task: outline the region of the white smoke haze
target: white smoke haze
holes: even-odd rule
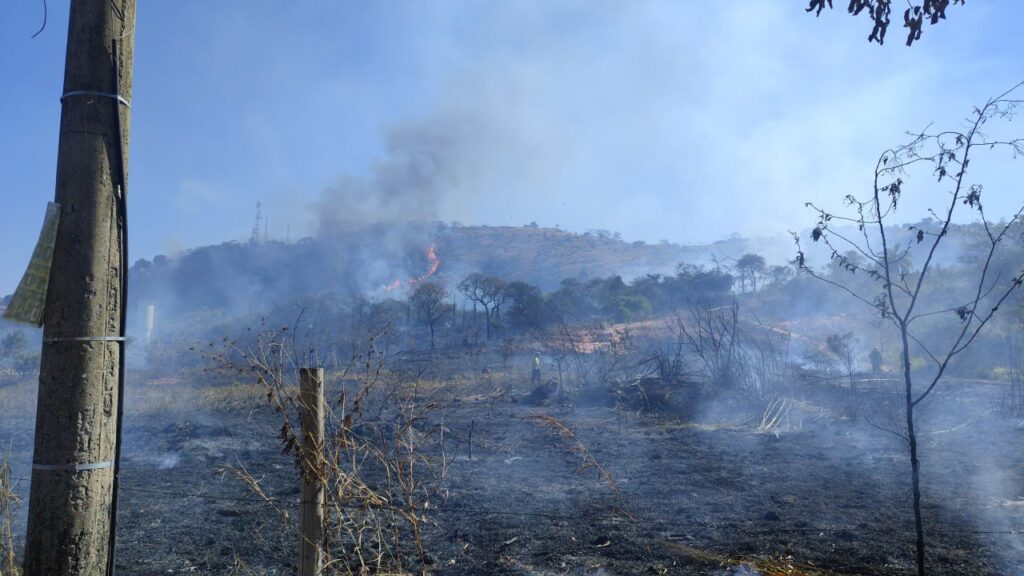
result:
[[[289,507],[295,504],[296,473],[280,458],[276,424],[263,397],[231,401],[231,388],[249,375],[216,380],[196,350],[254,341],[262,329],[278,330],[304,362],[323,349],[364,352],[368,335],[386,334],[391,374],[413,383],[413,401],[439,393],[455,407],[443,417],[459,479],[451,496],[502,515],[433,516],[447,532],[435,565],[458,558],[460,574],[488,573],[487,555],[551,573],[614,574],[619,561],[640,572],[644,547],[660,550],[666,534],[681,535],[687,546],[744,559],[762,555],[812,561],[844,573],[846,560],[884,571],[911,566],[909,465],[901,428],[898,337],[875,311],[793,270],[796,231],[814,271],[844,282],[828,248],[807,238],[816,218],[804,201],[838,211],[844,195],[868,192],[878,153],[929,123],[954,128],[971,105],[1002,88],[1017,62],[956,50],[995,40],[980,23],[993,8],[971,5],[912,49],[867,45],[841,4],[818,20],[801,12],[805,4],[760,0],[622,3],[597,0],[482,2],[456,0],[449,4],[312,7],[315,17],[340,27],[351,14],[371,33],[338,42],[301,15],[277,23],[245,9],[209,58],[231,76],[234,90],[260,73],[275,80],[250,100],[235,99],[225,134],[197,139],[188,157],[149,159],[157,131],[140,121],[140,226],[148,234],[132,255],[169,254],[132,268],[129,308],[129,426],[135,473],[173,493],[208,482],[216,466],[244,460]],[[978,554],[999,564],[999,574],[1020,575],[1024,550],[1019,519],[1024,508],[1018,438],[1023,429],[1000,391],[1011,383],[1013,322],[998,323],[957,363],[919,412],[930,561]],[[690,350],[663,413],[630,399],[661,372],[640,372],[656,356],[687,348],[667,336],[666,324],[700,304],[697,287],[666,289],[680,264],[729,271],[749,252],[785,269],[780,281],[763,272],[758,289],[726,287],[712,305],[723,309],[738,301],[748,369],[743,384],[719,385]],[[203,513],[240,531],[236,539],[211,529],[213,544],[176,535],[174,561],[194,552],[232,558],[221,545],[253,540],[241,504],[198,500],[161,513],[145,495],[131,526],[152,541],[173,522],[190,532]],[[455,289],[462,279],[475,272],[537,287],[538,326],[517,326],[512,299],[504,304],[492,338],[481,325],[476,305]],[[927,167],[911,175],[889,239],[907,247],[916,267],[928,257],[905,222],[918,222],[949,196]],[[562,418],[612,473],[637,523],[590,514],[614,500],[561,435],[529,422],[538,413]],[[949,308],[951,286],[979,271],[960,226],[934,257],[942,284],[921,301],[921,310]],[[409,301],[411,281],[434,271],[429,249],[436,245],[449,313],[429,334]],[[995,219],[1016,202],[1018,176],[1000,156],[973,164]],[[569,350],[561,338],[591,330],[628,332],[635,346],[623,359],[609,360],[597,346]],[[852,332],[857,384],[832,365],[818,366],[827,337]],[[17,418],[3,414],[4,427],[19,429],[18,475],[31,475],[31,410],[18,405]],[[543,362],[544,378],[573,382],[559,399],[529,405],[534,357]],[[300,61],[292,45],[268,50],[266,36],[308,30],[298,44],[315,64]],[[927,342],[945,343],[955,330],[929,329],[953,318],[951,311],[918,324]],[[32,396],[34,381],[11,389],[0,383],[0,410]],[[762,418],[777,401],[791,403],[777,428],[761,430]],[[770,330],[781,339],[770,370],[757,336]],[[762,574],[751,566],[716,564],[703,573],[730,576]],[[248,240],[257,198],[270,233]],[[154,167],[183,166],[182,173],[153,185]],[[537,516],[520,522],[505,513],[510,499]],[[156,87],[140,76],[140,120]],[[912,359],[922,387],[930,361],[916,348]],[[868,354],[877,346],[886,362],[869,372]],[[549,525],[538,519],[548,512],[574,516]],[[261,32],[254,53],[241,30]],[[256,552],[259,569],[283,565]],[[1015,235],[1013,264],[1023,260],[1024,246]],[[287,531],[286,562],[291,562],[296,536]],[[857,228],[836,223],[834,230],[858,238]],[[160,555],[129,543],[133,555]],[[145,320],[154,305],[151,343]],[[357,60],[354,70],[329,59]],[[0,337],[15,329],[0,322]]]

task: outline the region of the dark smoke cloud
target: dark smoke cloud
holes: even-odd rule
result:
[[[559,119],[539,80],[510,67],[496,65],[472,69],[452,79],[438,97],[436,105],[422,116],[396,124],[384,133],[382,156],[368,169],[366,176],[342,175],[312,203],[318,237],[329,237],[378,223],[401,224],[412,221],[461,221],[474,224],[525,224],[549,214],[555,190],[564,189],[562,177],[567,162],[574,157],[573,128]]]
[[[480,184],[480,169],[489,164],[488,150],[494,148],[499,137],[494,127],[478,115],[448,113],[392,129],[386,136],[386,156],[375,165],[369,178],[362,179],[347,175],[340,177],[337,183],[323,190],[320,197],[313,205],[318,221],[318,235],[328,237],[338,232],[359,229],[374,223],[401,223],[411,221],[433,221],[445,216],[451,217],[452,208],[457,214],[460,203],[475,184]]]

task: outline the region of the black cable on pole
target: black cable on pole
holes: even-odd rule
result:
[[[120,294],[119,361],[115,442],[115,452],[113,462],[113,473],[107,569],[107,576],[114,576],[116,556],[116,536],[119,480],[124,400],[126,356],[126,327],[128,296],[128,229],[127,206],[127,173],[123,142],[124,137],[121,119],[120,58],[117,38],[112,40],[113,84],[116,142],[119,170],[119,183],[113,190],[117,216],[118,239],[120,243]]]

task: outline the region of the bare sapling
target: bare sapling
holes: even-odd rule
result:
[[[842,291],[879,314],[898,333],[905,420],[905,438],[910,456],[917,574],[926,574],[925,535],[921,502],[921,478],[915,409],[936,390],[953,361],[969,348],[1004,303],[1024,282],[1022,271],[1004,269],[997,257],[1012,227],[1020,220],[1023,208],[997,222],[990,217],[983,202],[983,188],[968,171],[983,153],[990,157],[1003,150],[1015,159],[1024,152],[1024,139],[989,135],[1004,132],[1022,101],[1017,95],[1023,82],[972,111],[962,130],[924,131],[913,136],[909,143],[884,151],[877,161],[870,194],[865,198],[846,195],[844,213],[835,213],[808,202],[819,218],[811,233],[811,240],[827,247],[833,263],[849,274],[841,279],[818,273],[808,265],[797,234],[797,262],[802,271]],[[955,232],[962,230],[961,223],[981,227],[983,234],[972,272],[956,277],[963,294],[952,294],[954,287],[938,265],[940,250]],[[931,219],[907,228],[896,228],[897,210],[907,198],[909,178],[922,172],[932,175],[931,183],[943,193],[940,206],[930,210]],[[915,358],[923,357],[923,368],[915,367]],[[915,268],[907,264],[912,258],[921,264]]]
[[[669,323],[669,330],[712,394],[742,394],[752,401],[763,403],[762,423],[755,428],[758,433],[777,432],[781,423],[788,422],[788,413],[794,402],[790,395],[791,365],[789,361],[790,336],[788,332],[765,325],[756,319],[741,319],[739,303],[734,301],[727,305],[716,305],[704,302],[691,303],[687,316],[676,314]]]
[[[690,306],[688,318],[676,316],[674,330],[678,338],[684,341],[691,354],[702,369],[704,377],[715,391],[734,388],[740,380],[741,348],[741,333],[738,304],[734,301],[731,305],[717,306],[707,303],[695,303]]]
[[[434,524],[432,512],[444,497],[444,480],[453,457],[446,454],[440,404],[414,390],[413,380],[388,365],[389,359],[376,345],[383,335],[370,336],[365,350],[344,363],[336,362],[337,354],[294,351],[287,331],[266,330],[258,335],[255,342],[243,348],[232,342],[216,359],[231,373],[252,376],[267,389],[266,398],[282,419],[278,437],[285,451],[295,457],[299,473],[323,487],[325,505],[322,547],[323,574],[404,574],[416,570],[426,573],[433,560],[427,552],[423,531]],[[313,358],[325,364],[323,380],[326,399],[322,406],[325,434],[318,454],[314,458],[304,449],[299,419],[306,405],[300,394],[299,369]],[[224,472],[243,481],[287,522],[291,518],[279,499],[272,496],[240,465],[224,468]]]

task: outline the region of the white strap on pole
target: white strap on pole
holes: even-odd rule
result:
[[[96,336],[92,337],[52,337],[44,338],[44,342],[48,343],[69,342],[122,342],[126,341],[126,337],[112,336]]]
[[[114,99],[126,107],[131,108],[131,103],[118,94],[89,90],[76,90],[74,91],[69,91],[61,96],[60,101],[63,103],[66,98],[73,96],[81,96],[102,97]]]
[[[33,464],[33,470],[52,471],[72,471],[76,472],[83,471],[88,471],[109,468],[113,466],[113,461],[105,461],[96,463],[79,463],[60,465]]]

